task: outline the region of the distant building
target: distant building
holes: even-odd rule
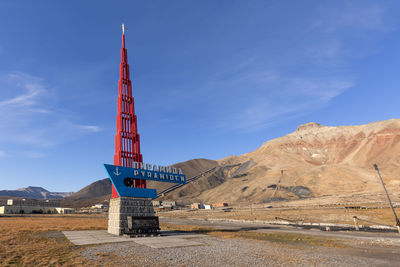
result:
[[[159,207],[160,205],[160,201],[154,200],[152,202],[153,207]]]
[[[192,203],[190,207],[192,209],[200,209],[200,203]]]
[[[174,201],[162,201],[161,205],[165,207],[174,207],[176,206],[176,202]]]
[[[191,209],[204,209],[204,205],[201,203],[192,203],[191,205]]]
[[[0,214],[71,214],[75,213],[75,209],[71,208],[52,207],[36,205],[28,205],[24,203],[21,203],[16,205],[14,201],[11,199],[7,201],[7,205],[3,206],[0,206]]]
[[[228,203],[216,203],[212,204],[213,209],[214,208],[221,207],[227,207],[228,205]]]
[[[159,211],[168,211],[173,210],[176,206],[176,202],[174,201],[161,201],[153,200],[152,203],[153,207],[157,209]]]
[[[91,205],[91,209],[104,209],[108,208],[108,206],[104,204],[96,204],[92,206]]]
[[[75,213],[75,209],[73,208],[64,208],[59,207],[55,208],[57,212],[55,213],[62,214],[73,214]]]
[[[196,203],[192,203],[190,207],[192,209],[204,209],[209,210],[213,209],[213,205],[209,204]]]

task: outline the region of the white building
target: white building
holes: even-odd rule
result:
[[[108,206],[104,204],[97,204],[93,206],[92,205],[91,209],[103,209],[108,208]]]
[[[14,201],[12,200],[8,200],[6,205],[4,206],[0,206],[0,214],[71,214],[75,213],[75,209],[71,208],[52,207],[27,205],[15,205]]]
[[[174,201],[162,201],[161,204],[162,206],[167,207],[174,207],[176,206],[176,202]]]

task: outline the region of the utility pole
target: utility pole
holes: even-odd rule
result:
[[[279,187],[278,190],[280,190],[281,183],[283,179],[284,170],[282,168],[281,170],[281,176],[278,182],[277,188],[278,187]]]
[[[284,170],[282,168],[281,171],[281,177],[279,179],[274,191],[272,195],[272,199],[273,198],[278,190],[280,190],[280,184],[283,177]]]
[[[395,218],[397,228],[400,234],[400,222],[399,218],[398,218],[394,208],[392,204],[391,200],[387,191],[384,183],[379,170],[377,164],[373,164],[374,167],[377,173],[384,190],[387,197],[388,203],[389,201],[390,208],[391,208]]]

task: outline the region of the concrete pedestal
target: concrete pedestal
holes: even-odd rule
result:
[[[154,210],[152,204],[152,200],[147,198],[120,197],[116,198],[110,199],[109,213],[108,228],[108,233],[120,236],[124,234],[125,229],[128,225],[127,216],[154,216]]]

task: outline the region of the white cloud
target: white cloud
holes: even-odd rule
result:
[[[38,158],[42,158],[46,157],[46,154],[42,152],[38,151],[21,151],[16,154],[21,155],[22,155],[26,157],[31,158],[37,159]]]
[[[307,29],[303,32],[304,36],[312,41],[304,48],[309,59],[320,65],[328,67],[345,66],[348,64],[350,59],[354,59],[366,56],[376,52],[376,47],[371,47],[377,40],[381,39],[382,34],[395,30],[397,23],[392,22],[387,13],[387,7],[381,2],[351,1],[341,5],[324,5],[318,9],[317,15],[312,19],[314,20]]]
[[[8,79],[15,83],[25,91],[18,95],[6,100],[0,101],[0,107],[10,106],[19,107],[33,106],[37,104],[38,98],[40,94],[45,93],[45,91],[38,78],[26,74],[20,73],[14,73],[8,75]]]
[[[0,150],[0,157],[5,157],[6,153],[5,152]]]
[[[102,130],[99,126],[89,125],[78,125],[78,127],[86,131],[91,132],[100,132]]]
[[[296,78],[280,76],[278,78],[264,85],[264,89],[252,98],[240,108],[222,126],[231,129],[237,129],[245,131],[253,131],[269,127],[271,123],[286,118],[300,115],[307,112],[320,108],[326,104],[334,98],[355,85],[353,81],[344,79],[336,78]],[[248,84],[253,84],[249,80]]]
[[[280,78],[278,74],[278,73],[270,71],[255,71],[253,72],[249,72],[245,73],[238,77],[238,82],[246,82],[250,81],[253,83],[259,83],[257,84],[275,81],[279,79]]]
[[[284,49],[280,50],[273,46],[269,50],[260,48],[254,50],[254,55],[250,54],[251,61],[238,58],[240,70],[235,67],[228,68],[208,86],[207,92],[214,94],[210,101],[217,100],[213,107],[220,110],[219,118],[213,120],[215,127],[227,130],[255,131],[268,127],[276,122],[313,112],[327,105],[336,97],[356,86],[356,82],[359,70],[353,67],[358,60],[369,56],[378,50],[377,41],[385,33],[393,29],[385,13],[385,7],[376,2],[372,4],[361,1],[342,5],[337,5],[321,8],[309,18],[309,26],[289,36],[295,36],[293,44],[291,39],[276,41],[281,44],[287,41],[288,45],[283,45]],[[225,77],[232,77],[228,81]],[[269,58],[274,61],[269,63]],[[235,102],[237,98],[241,100]]]
[[[102,130],[99,126],[91,125],[84,125],[69,123],[70,122],[66,123],[66,126],[73,128],[77,130],[79,130],[83,132],[90,132],[94,133],[102,131]]]
[[[101,131],[99,127],[94,125],[76,124],[73,118],[68,111],[56,109],[52,106],[53,101],[53,90],[45,85],[44,81],[40,78],[20,72],[16,72],[4,76],[0,79],[1,87],[4,89],[0,93],[0,144],[6,144],[11,147],[15,151],[21,151],[18,146],[22,146],[30,153],[18,153],[21,155],[35,158],[44,156],[44,149],[48,149],[65,141],[83,134],[94,133]]]
[[[289,79],[288,85],[290,88],[290,94],[299,97],[304,96],[312,98],[318,102],[324,102],[328,101],[342,93],[344,91],[354,86],[354,82],[350,80],[346,80],[338,78],[321,78],[317,79],[297,78]]]
[[[361,0],[361,4],[349,3],[343,7],[331,9],[329,13],[326,9],[324,13],[327,19],[326,22],[330,28],[330,30],[339,30],[343,28],[349,29],[366,30],[374,30],[379,29],[386,28],[384,21],[384,7],[378,3],[368,4]]]
[[[372,3],[368,3],[365,1],[359,1],[358,3],[354,2],[348,2],[343,5],[322,5],[317,8],[318,11],[316,16],[310,26],[305,32],[309,31],[313,31],[317,29],[322,29],[326,35],[338,33],[342,31],[351,32],[361,32],[375,30],[392,30],[393,28],[389,22],[385,13],[387,9],[383,3],[376,2]]]

